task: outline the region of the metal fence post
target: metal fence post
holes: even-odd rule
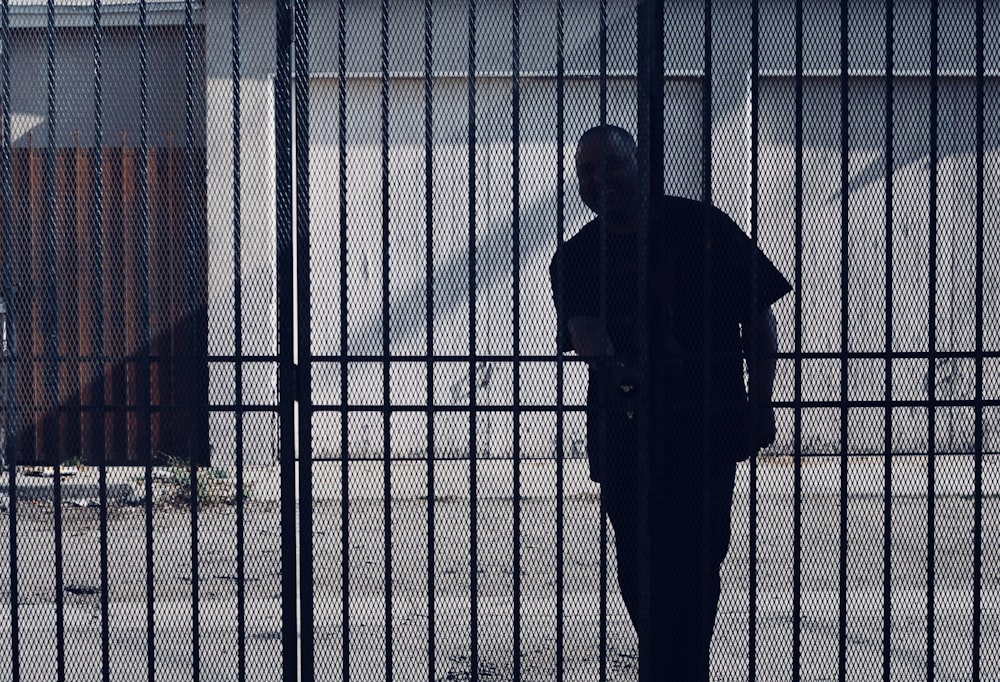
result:
[[[648,309],[645,292],[661,290],[658,264],[650,261],[654,253],[649,247],[653,203],[664,191],[664,127],[662,114],[664,105],[664,0],[648,0],[638,6],[637,25],[637,53],[638,89],[637,136],[641,195],[640,231],[637,286],[638,310]],[[641,530],[650,523],[650,453],[659,451],[662,446],[662,432],[656,415],[660,412],[661,392],[646,391],[645,414],[640,413],[638,476],[639,493],[638,508],[638,522]],[[647,533],[641,531],[639,547],[639,588],[643,607],[640,612],[639,660],[645,662],[655,660],[644,652],[654,624],[650,621],[651,553]],[[660,374],[652,364],[661,362],[659,354],[651,353],[650,349],[663,347],[657,338],[658,326],[646,316],[639,315],[639,361],[644,370],[643,384],[650,385],[650,378]],[[640,666],[640,680],[659,679],[661,671]]]
[[[276,68],[274,86],[275,117],[276,211],[275,239],[276,245],[278,391],[281,553],[282,634],[282,673],[284,682],[293,682],[298,676],[297,577],[295,457],[296,453],[294,411],[295,398],[293,264],[293,192],[292,157],[293,147],[292,108],[292,68],[293,14],[291,0],[280,0],[276,4]]]

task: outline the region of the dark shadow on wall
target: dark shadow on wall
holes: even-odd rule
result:
[[[205,149],[152,148],[144,155],[123,145],[98,151],[81,147],[51,150],[28,147],[11,150],[12,205],[0,215],[0,236],[6,313],[16,337],[11,369],[5,373],[10,418],[8,457],[23,465],[62,462],[133,464],[158,455],[208,462],[207,259]]]
[[[78,357],[53,359],[21,352],[8,359],[10,370],[5,364],[3,377],[10,400],[6,415],[11,421],[9,452],[17,465],[51,465],[58,463],[129,465],[144,464],[150,456],[158,463],[175,460],[193,461],[200,466],[209,465],[208,420],[207,310],[202,308],[151,340],[149,345],[120,358],[106,358],[104,362]],[[51,397],[57,391],[58,403]]]
[[[849,141],[851,153],[872,158],[850,173],[847,191],[853,193],[884,182],[886,173],[886,128],[885,95],[887,82],[884,76],[851,76],[849,84]],[[931,108],[930,81],[925,75],[896,76],[893,81],[893,122],[895,134],[892,140],[892,172],[918,164],[926,168],[929,163]],[[940,79],[938,98],[938,163],[949,160],[955,163],[968,162],[971,168],[976,163],[975,110],[975,76],[948,76]],[[810,76],[805,79],[803,104],[805,117],[804,147],[826,153],[838,167],[842,128],[839,114],[831,116],[829,112],[839,112],[841,92],[840,76]],[[787,148],[795,147],[794,114],[794,80],[786,76],[763,77],[762,99],[761,144]],[[994,153],[1000,146],[1000,138],[995,127],[987,127],[984,144],[986,154]],[[987,102],[995,101],[1000,92],[1000,80],[990,77],[985,84]],[[825,197],[830,204],[840,201],[841,193],[839,187]]]

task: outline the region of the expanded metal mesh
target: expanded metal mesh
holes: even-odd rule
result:
[[[662,28],[644,22],[660,10],[624,0],[589,3],[453,1],[4,2],[0,6],[2,404],[7,602],[0,667],[12,680],[211,679],[638,679],[640,648],[618,589],[614,531],[605,518],[600,486],[588,478],[585,361],[557,351],[557,302],[575,273],[549,278],[551,256],[593,216],[577,195],[574,155],[582,131],[607,122],[637,134],[646,172],[666,193],[711,201],[731,216],[794,286],[778,303],[777,441],[739,467],[712,651],[711,680],[992,679],[1000,668],[997,519],[1000,350],[995,296],[1000,207],[989,189],[1000,183],[1000,15],[987,2],[665,2]],[[664,50],[645,64],[636,51],[662,37]]]

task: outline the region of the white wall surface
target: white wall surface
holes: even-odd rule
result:
[[[67,26],[64,15],[60,13],[55,34],[52,69],[55,118],[53,134],[55,147],[94,146],[96,118],[95,62],[92,29]],[[150,147],[167,147],[170,135],[176,147],[185,144],[188,85],[186,78],[183,26],[157,22],[149,28],[147,51],[148,100],[146,112]],[[22,26],[23,22],[12,20],[10,62],[10,92],[11,140],[14,147],[44,147],[49,145],[49,68],[46,33],[43,29]],[[101,121],[103,146],[129,145],[138,147],[140,138],[140,67],[138,34],[134,22],[128,25],[105,27],[101,44]],[[190,89],[196,147],[203,147],[205,128],[199,123],[205,119],[202,54],[204,50],[201,27],[195,27],[194,73]]]

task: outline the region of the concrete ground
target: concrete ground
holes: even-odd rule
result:
[[[603,665],[609,680],[636,679],[635,641],[616,590],[613,556],[603,552],[608,590],[602,590],[599,499],[578,459],[564,467],[562,525],[557,525],[555,464],[545,461],[523,463],[518,534],[510,463],[481,462],[477,468],[476,543],[472,542],[468,461],[436,464],[433,505],[428,502],[424,463],[394,463],[391,496],[386,505],[381,463],[352,463],[345,507],[339,462],[315,464],[313,478],[312,550],[316,679],[383,680],[390,664],[396,679],[428,679],[429,641],[434,638],[434,680],[471,680],[472,634],[476,629],[479,680],[553,680],[560,665],[567,680],[597,680]],[[234,680],[241,664],[250,680],[277,680],[281,661],[280,535],[277,470],[273,467],[247,468],[243,481],[249,497],[241,520],[231,500],[236,476],[229,469],[202,470],[195,531],[183,471],[167,468],[155,470],[152,524],[147,526],[143,469],[110,469],[107,500],[99,499],[97,470],[87,468],[59,481],[62,504],[58,518],[52,504],[55,480],[21,471],[17,474],[16,551],[11,552],[10,500],[5,480],[0,493],[8,493],[8,511],[0,517],[0,537],[10,559],[0,570],[6,605],[16,584],[18,609],[0,608],[0,627],[16,635],[0,644],[0,676],[13,677],[13,647],[17,649],[20,680],[54,680],[61,665],[67,680],[100,680],[105,641],[112,679],[192,679],[196,658],[200,680]],[[935,680],[970,679],[973,623],[972,466],[967,457],[942,458],[935,467],[933,604]],[[838,460],[809,460],[802,466],[801,669],[803,680],[836,679],[839,635],[840,471]],[[890,652],[893,680],[927,679],[928,537],[927,466],[923,460],[894,461],[891,494]],[[756,680],[791,679],[793,584],[793,466],[776,458],[758,465],[756,539]],[[884,465],[874,458],[849,462],[846,614],[847,680],[882,678]],[[713,649],[713,680],[747,680],[750,662],[749,477],[745,466],[737,483],[732,547],[723,571],[724,586]],[[993,459],[984,468],[980,653],[983,679],[1000,678],[1000,473]],[[237,598],[239,523],[242,527],[243,601]],[[513,666],[515,617],[520,612],[520,667]],[[472,619],[472,565],[476,570],[475,625]],[[348,590],[343,589],[345,513]],[[603,655],[600,616],[603,601],[607,611]],[[153,640],[154,676],[148,676],[149,640]],[[102,544],[101,509],[107,512],[107,541]],[[236,635],[241,618],[246,630],[242,648]],[[100,594],[106,581],[108,594],[106,619]],[[192,562],[192,537],[197,534],[197,562]],[[56,600],[57,564],[63,599]],[[563,546],[560,566],[555,546],[560,536]],[[520,569],[513,547],[520,537]]]

